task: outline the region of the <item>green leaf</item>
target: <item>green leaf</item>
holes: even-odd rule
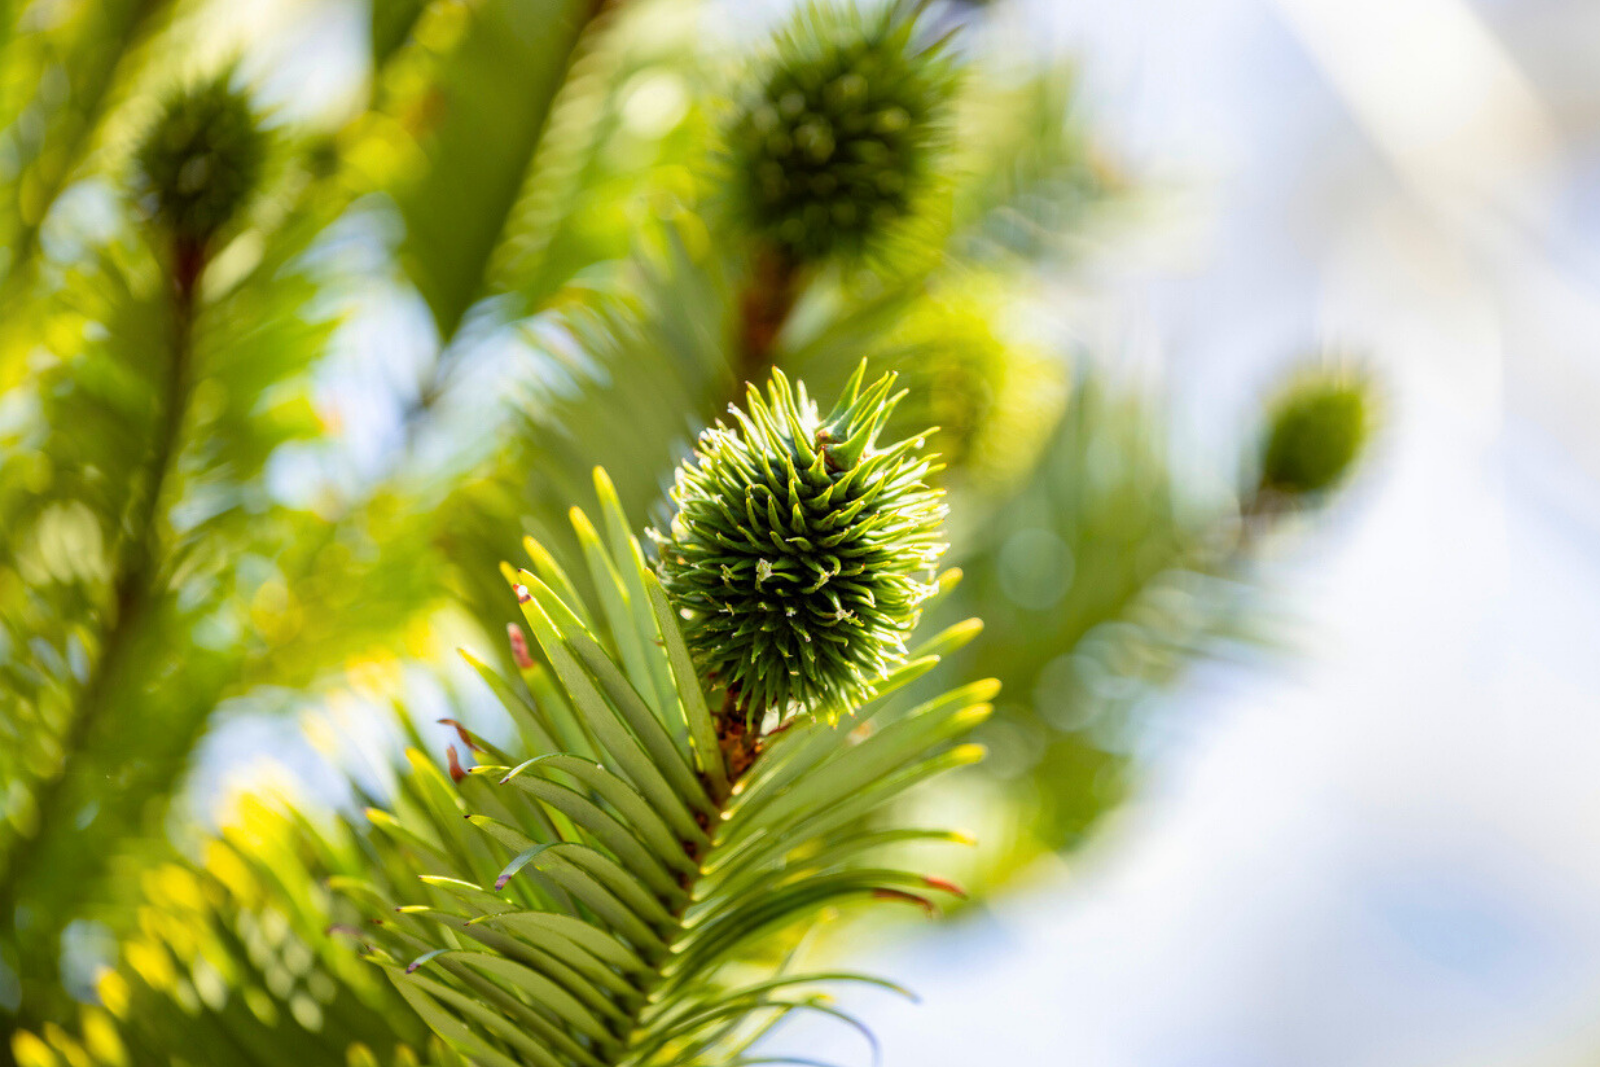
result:
[[[720,799],[726,798],[729,788],[726,769],[718,741],[716,729],[681,632],[675,622],[664,591],[654,573],[646,573],[645,582],[653,611],[667,651],[680,705],[687,722],[699,769],[710,779],[713,795]]]
[[[581,509],[573,507],[568,514],[584,555],[612,637],[628,677],[639,691],[650,691],[651,682],[644,659],[643,635],[636,625],[626,589],[619,568],[619,562],[608,553],[592,523]]]
[[[751,834],[746,843],[724,863],[708,866],[708,873],[714,875],[716,880],[731,880],[741,872],[769,861],[776,856],[810,842],[863,816],[900,793],[938,774],[978,762],[985,754],[981,745],[965,744],[917,763],[879,781],[826,811],[811,815],[779,832],[759,830]],[[715,892],[716,883],[707,884],[707,892]]]
[[[683,800],[668,783],[662,770],[654,764],[581,667],[544,610],[530,593],[522,606],[525,617],[584,723],[614,760],[618,768],[661,812],[681,834],[688,836],[694,823]]]
[[[541,582],[528,572],[522,572],[525,586],[554,620],[566,642],[600,683],[611,703],[647,750],[655,765],[670,781],[680,797],[703,815],[713,812],[710,800],[671,736],[666,731],[658,714],[652,711],[591,634],[585,631],[576,616]],[[631,625],[631,620],[624,620],[623,626]]]
[[[441,338],[451,339],[469,307],[484,294],[491,257],[502,236],[539,143],[551,105],[565,79],[570,57],[597,6],[590,0],[486,0],[473,8],[465,36],[448,59],[438,88],[442,118],[421,146],[428,165],[414,185],[396,198],[407,229],[402,258],[432,312]]]
[[[374,68],[381,68],[385,61],[404,44],[427,5],[428,0],[372,0],[370,24],[371,52]]]
[[[600,961],[626,972],[637,974],[648,973],[649,967],[640,956],[610,935],[579,919],[540,911],[523,911],[497,914],[476,921],[489,922],[525,936],[547,940],[558,948],[570,945]]]
[[[988,704],[970,702],[998,689],[998,682],[980,682],[939,696],[821,764],[815,772],[745,818],[743,809],[729,822],[724,840],[735,840],[738,835],[784,823],[804,813],[817,813],[844,799],[944,741],[966,732],[985,718],[992,709]]]
[[[447,1011],[421,988],[421,982],[408,981],[403,985],[398,977],[394,983],[401,996],[432,1029],[452,1045],[465,1051],[490,1067],[519,1067],[516,1062],[478,1038],[465,1024]],[[542,1067],[560,1067],[556,1060],[547,1057],[536,1061]]]
[[[510,716],[530,746],[540,750],[553,751],[562,748],[557,743],[550,725],[536,707],[513,689],[498,672],[478,656],[466,649],[459,649],[459,653],[488,684]]]
[[[526,775],[558,771],[569,775],[595,791],[599,796],[614,807],[628,824],[649,844],[658,858],[682,873],[694,873],[698,867],[685,853],[683,843],[674,836],[666,823],[631,786],[596,763],[565,754],[555,754],[531,759],[511,770],[501,782],[515,784]],[[695,826],[697,832],[693,840],[700,847],[709,846],[710,840]]]
[[[385,967],[395,986],[402,996],[440,1036],[476,1060],[494,1067],[521,1067],[518,1063],[481,1038],[439,1002],[445,1001],[510,1042],[540,1067],[560,1067],[559,1062],[535,1042],[521,1034],[500,1016],[473,1000],[448,987],[420,976],[405,973],[397,968]]]
[[[513,768],[478,766],[458,784],[470,824],[511,852],[489,891],[473,865],[468,878],[429,880],[447,906],[401,908],[395,928],[381,927],[377,939],[439,971],[438,981],[515,1021],[556,987],[567,995],[558,1029],[522,1028],[551,1055],[592,1067],[704,1065],[740,1059],[762,1028],[746,1022],[799,1010],[831,1012],[816,996],[789,996],[788,991],[850,976],[749,973],[755,947],[766,937],[846,901],[893,901],[932,910],[931,894],[961,892],[947,881],[872,863],[874,852],[909,842],[962,841],[958,834],[877,825],[868,818],[886,802],[943,771],[972,762],[982,750],[959,740],[986,712],[992,681],[958,688],[904,710],[901,692],[979,633],[976,623],[960,623],[920,644],[925,654],[878,679],[845,728],[796,719],[779,735],[762,738],[742,782],[728,783],[720,724],[711,714],[670,601],[647,568],[602,477],[598,481],[609,544],[579,515],[576,525],[613,639],[632,632],[636,659],[596,638],[573,585],[555,562],[530,549],[540,572],[514,574],[525,620],[550,668],[542,701],[568,707],[605,755],[602,760],[561,752],[536,753]],[[413,769],[424,781],[401,785],[406,819],[438,820],[440,773],[430,765]],[[563,840],[552,840],[507,798],[534,804],[563,829]],[[481,1040],[503,1045],[502,1030],[441,1000]],[[682,742],[664,724],[680,720],[697,756],[722,774],[697,777]],[[572,1011],[576,1003],[607,1029],[604,1039]],[[652,658],[666,669],[666,690],[650,675]],[[404,923],[433,923],[433,943]],[[425,825],[422,836],[444,839],[449,830]],[[465,924],[449,909],[464,905],[472,916]],[[551,907],[536,899],[533,889],[549,890]]]
[[[525,849],[502,871],[501,884],[529,866],[539,870],[571,893],[613,930],[625,937],[638,951],[654,956],[666,948],[666,944],[658,932],[641,920],[637,913],[620,900],[589,871],[579,867],[565,855],[557,854],[552,845],[535,845]]]
[[[411,974],[437,958],[472,967],[526,994],[541,1008],[584,1035],[602,1041],[614,1040],[607,1028],[588,1008],[553,981],[527,967],[498,955],[468,950],[439,949],[421,956],[407,967],[407,973]]]
[[[544,583],[554,591],[558,599],[576,614],[586,628],[592,631],[596,629],[592,619],[587,616],[584,603],[566,572],[544,546],[529,535],[523,539],[524,549],[534,565],[534,571]]]
[[[887,706],[891,696],[935,668],[940,661],[934,657],[923,657],[903,664],[877,685],[872,698],[860,707],[850,719],[835,723],[820,721],[794,724],[774,741],[766,757],[745,780],[736,792],[736,801],[730,807],[726,819],[749,818],[755,810],[778,795],[783,789],[839,750],[842,738],[855,728],[870,721]]]
[[[645,584],[647,571],[642,550],[632,531],[614,484],[604,469],[597,466],[592,473],[612,558],[622,579],[636,632],[641,636],[644,664],[650,679],[649,688],[635,681],[640,693],[653,692],[655,705],[679,745],[686,744],[684,719],[677,706],[677,695],[662,637]]]
[[[653,892],[670,901],[675,901],[684,895],[661,859],[644,846],[631,830],[582,794],[557,783],[529,775],[507,779],[545,804],[565,814],[572,822],[588,831],[618,858],[620,862],[651,887]]]

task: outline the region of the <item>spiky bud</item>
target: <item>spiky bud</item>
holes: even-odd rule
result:
[[[931,173],[931,159],[953,83],[951,63],[941,46],[920,47],[915,17],[899,2],[870,15],[831,3],[811,3],[776,37],[773,57],[726,132],[733,190],[747,226],[798,262],[863,250],[909,212]]]
[[[668,537],[659,537],[662,583],[685,617],[685,637],[703,673],[735,695],[737,708],[756,718],[769,709],[834,715],[853,706],[905,654],[904,637],[915,623],[941,553],[942,493],[926,485],[935,468],[919,437],[880,447],[875,439],[902,394],[891,396],[893,374],[865,387],[862,363],[832,411],[822,416],[801,385],[794,387],[776,370],[765,397],[751,384],[745,411],[730,407],[735,426],[716,425],[701,434],[694,458],[679,467],[672,497],[677,509]]]
[[[267,152],[266,137],[246,95],[231,85],[231,74],[225,74],[179,91],[166,99],[160,116],[146,134],[135,156],[135,189],[147,216],[182,242],[202,244],[237,216],[259,183]]]
[[[1318,495],[1336,486],[1349,473],[1370,437],[1375,415],[1371,385],[1363,374],[1344,368],[1305,370],[1295,376],[1269,408],[1268,423],[1260,455],[1260,489],[1291,497]]]

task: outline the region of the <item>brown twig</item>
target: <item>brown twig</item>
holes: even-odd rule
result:
[[[752,766],[762,750],[761,715],[752,716],[750,708],[741,702],[738,692],[731,688],[727,693],[717,719],[719,743],[728,772],[729,782],[737,782]]]
[[[735,377],[733,403],[743,400],[746,382],[760,383],[766,379],[774,366],[773,351],[776,340],[790,316],[801,290],[801,272],[799,263],[788,252],[765,245],[754,253],[749,281],[740,298],[739,313],[739,333],[734,370]]]

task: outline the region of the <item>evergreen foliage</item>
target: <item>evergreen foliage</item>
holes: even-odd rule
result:
[[[951,884],[904,868],[901,846],[961,838],[917,827],[918,785],[948,769],[983,776],[1025,833],[972,872],[989,889],[1040,849],[1066,846],[1115,801],[1125,750],[1111,724],[1233,625],[1253,543],[1233,536],[1240,514],[1271,520],[1252,481],[1236,501],[1192,500],[1174,480],[1152,404],[1108,391],[1090,367],[1005,327],[1051,301],[1039,278],[1069,271],[1100,208],[1128,189],[1074,113],[1072,70],[963,44],[960,65],[935,26],[988,16],[927,4],[806,6],[751,71],[701,34],[685,0],[373,0],[370,76],[347,109],[311,124],[280,117],[262,134],[250,59],[172,94],[168,59],[202,54],[203,0],[12,6],[0,26],[0,937],[0,1063],[57,1064],[735,1064],[762,1060],[764,1034],[793,1012],[831,1014],[826,985],[859,978],[793,950],[820,910],[842,903],[959,901]],[[367,727],[405,741],[403,758],[350,743],[338,757],[353,808],[248,795],[217,832],[195,825],[186,787],[219,723],[326,706],[353,689],[368,697]],[[382,371],[349,385],[374,290],[421,321],[383,331]],[[506,633],[473,662],[484,686],[451,687],[441,635]],[[357,428],[368,403],[397,417],[376,448]],[[628,515],[666,532],[648,551]],[[598,492],[597,522],[570,508]],[[798,379],[840,405],[812,407]],[[454,734],[416,720],[448,712]],[[1058,543],[1077,567],[1047,567]]]
[[[980,751],[961,738],[988,713],[994,682],[964,686],[908,709],[892,695],[977,631],[971,624],[928,641],[902,666],[873,678],[848,727],[800,718],[774,737],[738,718],[714,717],[671,604],[633,536],[606,477],[597,471],[604,534],[579,510],[572,513],[592,580],[600,590],[598,612],[573,595],[571,579],[542,545],[528,544],[535,568],[510,575],[541,661],[517,633],[518,679],[508,680],[480,666],[535,755],[520,762],[474,734],[462,736],[486,763],[465,770],[452,754],[448,773],[416,760],[416,802],[373,817],[382,832],[421,858],[425,899],[399,884],[397,899],[364,883],[342,884],[347,894],[383,905],[359,936],[406,1000],[449,1045],[475,1062],[499,1064],[718,1064],[740,1062],[758,1036],[792,1011],[843,1016],[815,988],[839,981],[871,981],[848,972],[796,973],[761,963],[764,941],[827,908],[852,900],[903,901],[931,911],[934,895],[960,892],[951,883],[874,862],[875,853],[895,842],[956,840],[947,832],[870,828],[862,817],[928,777],[975,760]],[[868,723],[881,727],[859,743],[849,733]],[[756,966],[755,976],[728,965],[743,960]]]

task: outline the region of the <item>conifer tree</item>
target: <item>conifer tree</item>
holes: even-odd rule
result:
[[[1075,111],[1072,70],[992,53],[970,4],[804,2],[748,60],[697,32],[686,0],[372,0],[368,80],[357,104],[320,124],[291,121],[263,105],[248,49],[234,66],[193,72],[201,2],[112,2],[41,18],[20,4],[0,34],[0,617],[0,1063],[59,1064],[634,1064],[759,1062],[763,1037],[791,1012],[831,1014],[829,984],[872,980],[808,958],[799,937],[824,906],[958,904],[955,884],[903,868],[904,846],[965,840],[915,820],[917,787],[985,773],[978,742],[1041,738],[1030,776],[1002,779],[1029,839],[974,873],[987,890],[1036,849],[1067,847],[1116,797],[1094,789],[1123,758],[1081,725],[1106,690],[1163,683],[1235,620],[1235,588],[1263,534],[1347,483],[1377,422],[1370,381],[1344,368],[1300,375],[1268,407],[1237,498],[1197,509],[1171,474],[1153,405],[1003,324],[1048,299],[1040,275],[1071,270],[1082,225],[1130,190]],[[247,793],[217,831],[196,827],[182,798],[202,745],[232,709],[308,712],[377,679],[407,678],[368,718],[405,752],[335,754],[352,807]],[[359,479],[323,378],[350,355],[350,294],[370,287],[418,309],[427,339],[413,380],[384,352],[396,433]],[[453,676],[437,645],[471,629],[470,682]],[[1197,589],[1198,611],[1170,612],[1172,588]],[[1050,571],[1043,547],[1070,552],[1077,572]]]

